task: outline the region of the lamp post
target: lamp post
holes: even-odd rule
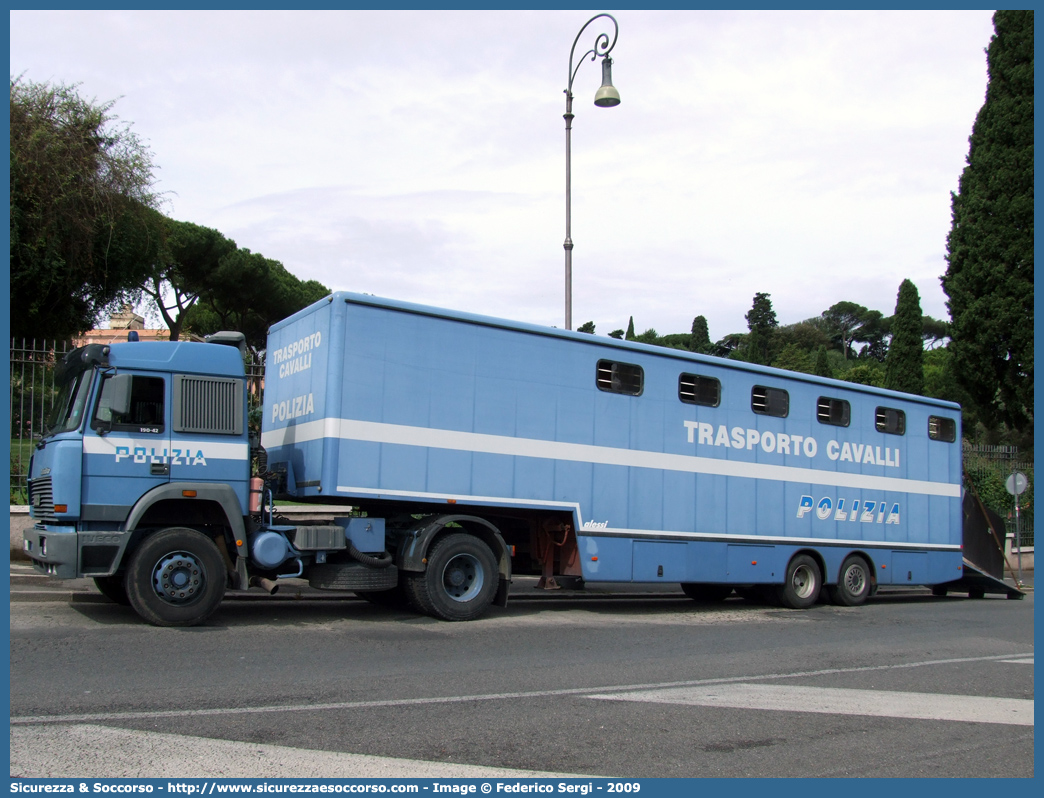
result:
[[[572,90],[573,81],[581,63],[590,54],[592,62],[601,57],[603,81],[595,96],[594,105],[601,107],[612,107],[620,104],[620,94],[612,84],[611,77],[612,60],[608,55],[616,43],[618,35],[618,25],[614,17],[603,12],[588,20],[577,35],[571,48],[566,96],[565,130],[566,135],[566,232],[564,244],[565,256],[565,329],[572,330],[572,255],[573,243],[571,239],[571,125],[573,117],[572,108],[573,95]],[[573,67],[575,48],[580,38],[590,24],[603,17],[613,22],[614,32],[611,42],[607,33],[601,33],[596,36],[594,47],[581,56],[575,68]]]

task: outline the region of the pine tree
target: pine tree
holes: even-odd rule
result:
[[[917,288],[910,280],[906,279],[901,284],[898,293],[895,314],[891,321],[891,332],[892,336],[885,362],[885,388],[921,395],[924,389],[923,350],[923,334],[922,315]]]
[[[988,426],[1001,422],[1030,433],[1033,419],[1033,138],[1034,70],[1033,11],[997,11],[993,19],[995,31],[987,51],[989,79],[985,102],[977,115],[972,132],[966,166],[960,178],[958,192],[952,196],[952,227],[947,240],[947,270],[942,279],[952,323],[952,363],[958,384],[967,392],[974,410]]]
[[[635,340],[636,336],[635,335],[633,316],[630,316],[628,326],[625,335],[625,340],[632,341],[630,340]]]

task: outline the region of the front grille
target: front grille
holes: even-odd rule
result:
[[[29,487],[30,503],[34,519],[47,523],[58,523],[54,511],[52,481],[49,476],[30,480]]]

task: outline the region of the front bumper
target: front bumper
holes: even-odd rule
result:
[[[75,527],[61,526],[45,526],[39,524],[23,532],[23,553],[29,557],[36,571],[61,579],[112,575],[117,569],[129,538],[129,533],[121,531],[93,532],[78,532]]]

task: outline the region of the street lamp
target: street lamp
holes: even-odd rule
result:
[[[582,61],[590,54],[592,62],[601,56],[603,78],[601,86],[596,93],[594,103],[600,107],[612,107],[620,104],[620,94],[611,82],[611,70],[612,60],[608,55],[616,43],[618,35],[618,25],[614,17],[606,13],[602,13],[588,20],[577,35],[570,53],[568,80],[566,95],[565,131],[566,135],[566,234],[564,243],[565,257],[565,329],[572,330],[571,306],[572,302],[572,260],[571,256],[573,245],[571,238],[571,123],[573,118],[572,107],[573,96],[572,91],[573,81]],[[609,19],[615,28],[611,43],[607,33],[602,33],[597,36],[593,48],[581,56],[576,68],[573,67],[575,48],[582,34],[592,22],[603,17]]]

